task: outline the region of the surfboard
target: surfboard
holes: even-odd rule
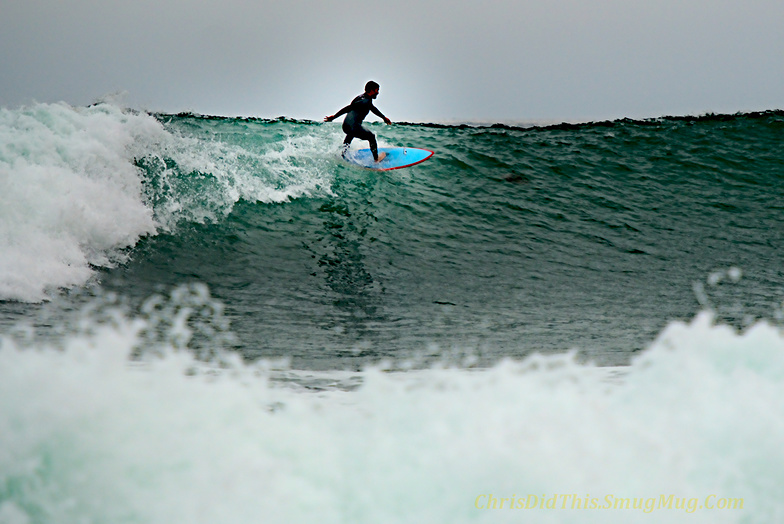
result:
[[[399,169],[409,167],[423,162],[431,157],[435,152],[425,149],[406,147],[384,147],[378,149],[379,155],[386,153],[385,157],[377,163],[374,160],[370,149],[348,150],[343,154],[343,158],[348,162],[361,167],[381,171]]]

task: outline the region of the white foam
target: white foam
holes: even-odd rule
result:
[[[258,150],[168,130],[151,115],[125,111],[107,103],[80,109],[63,104],[38,104],[16,110],[0,109],[0,298],[33,302],[45,300],[60,289],[83,285],[93,273],[91,266],[111,266],[126,259],[126,249],[135,245],[141,237],[175,229],[182,221],[204,223],[223,219],[241,199],[250,202],[282,202],[320,192],[329,193],[329,175],[319,167],[326,159],[324,140],[306,136],[267,141],[260,137]],[[141,165],[151,166],[147,172]]]
[[[142,202],[140,181],[134,168],[128,161],[127,150],[138,135],[148,133],[158,125],[151,117],[123,113],[110,106],[75,109],[63,104],[35,106],[14,111],[0,109],[0,243],[0,298],[39,302],[52,289],[82,284],[91,275],[90,265],[105,266],[122,259],[121,249],[134,244],[139,237],[156,231],[151,212]]]
[[[717,325],[706,312],[689,324],[673,323],[618,379],[609,380],[606,370],[578,364],[571,354],[503,362],[489,370],[443,369],[388,373],[375,368],[357,375],[363,384],[354,391],[331,389],[317,393],[281,386],[268,363],[212,368],[193,361],[186,353],[167,350],[165,358],[132,364],[127,358],[148,321],[117,316],[112,323],[88,324],[89,331],[63,340],[64,351],[45,347],[23,350],[6,338],[0,357],[0,511],[34,522],[270,522],[375,522],[779,522],[784,515],[780,494],[784,473],[784,339],[779,329],[762,322],[741,334]],[[672,509],[571,509],[571,494],[605,503],[606,497],[652,499],[675,495]],[[480,510],[490,493],[497,498],[559,497],[556,509]],[[743,498],[743,509],[707,509],[704,504]]]

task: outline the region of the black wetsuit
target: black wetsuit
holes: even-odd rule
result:
[[[363,94],[356,97],[349,106],[347,106],[336,113],[335,118],[347,112],[347,114],[342,126],[343,131],[347,134],[344,143],[347,147],[355,137],[369,142],[370,148],[373,155],[374,159],[378,160],[377,143],[374,134],[362,126],[363,121],[370,111],[386,121],[386,117],[373,105],[373,100],[368,94]]]

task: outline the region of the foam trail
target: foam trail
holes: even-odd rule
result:
[[[254,132],[249,130],[250,141],[242,145],[228,144],[211,135],[195,137],[179,132],[176,123],[167,128],[168,133],[154,137],[134,163],[142,170],[147,183],[145,190],[147,199],[154,208],[156,220],[169,231],[182,221],[202,223],[219,221],[230,213],[237,202],[281,203],[305,196],[330,193],[330,177],[323,168],[324,147],[322,139],[309,136],[283,137],[271,142],[253,142]]]
[[[150,321],[117,314],[111,322],[85,324],[88,330],[63,340],[63,349],[22,349],[6,338],[0,351],[0,514],[20,522],[293,522],[582,522],[779,522],[784,515],[779,493],[784,469],[784,338],[779,330],[763,321],[742,334],[713,323],[710,314],[701,314],[690,324],[672,323],[619,380],[611,381],[604,369],[578,364],[571,354],[504,362],[488,370],[436,369],[391,374],[375,369],[360,373],[363,385],[355,391],[327,390],[316,394],[295,388],[276,386],[275,372],[264,363],[213,368],[193,360],[188,353],[164,348],[165,358],[132,363],[127,359]],[[488,497],[538,499],[543,508],[485,509]],[[653,510],[604,508],[607,498],[655,500]],[[572,503],[597,498],[600,508],[573,509]],[[743,499],[743,508],[716,508],[719,501]],[[546,508],[554,495],[559,508]]]

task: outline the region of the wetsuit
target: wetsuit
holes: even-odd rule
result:
[[[336,117],[347,113],[343,123],[342,128],[346,135],[344,143],[347,147],[355,137],[369,142],[371,151],[375,160],[378,159],[377,143],[374,134],[362,126],[363,121],[370,111],[386,121],[386,117],[373,105],[373,99],[365,93],[356,97],[349,106],[347,106],[334,115]]]

